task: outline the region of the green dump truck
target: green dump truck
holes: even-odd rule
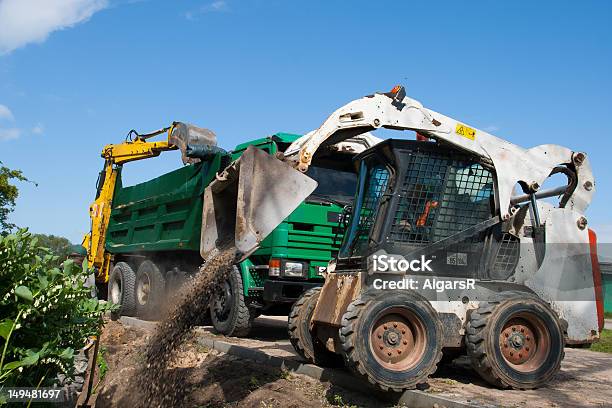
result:
[[[278,133],[272,136],[240,144],[231,153],[218,149],[197,163],[192,163],[156,178],[130,187],[124,187],[118,174],[106,237],[105,250],[112,255],[113,266],[108,281],[109,298],[121,305],[120,313],[145,318],[154,318],[172,293],[201,266],[202,260],[199,253],[204,189],[229,162],[238,158],[251,145],[263,150],[272,155],[282,152],[301,136],[292,134]],[[249,331],[252,320],[260,314],[277,315],[288,314],[291,305],[305,291],[323,283],[322,274],[328,262],[337,252],[343,236],[342,210],[352,199],[356,186],[356,175],[351,164],[356,150],[332,148],[318,152],[307,174],[319,183],[317,189],[263,241],[260,249],[236,266],[229,279],[214,297],[210,307],[210,319],[216,330],[227,335],[245,336]],[[370,140],[356,145],[369,146]]]

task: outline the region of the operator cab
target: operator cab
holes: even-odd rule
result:
[[[367,257],[376,253],[397,254],[408,260],[424,255],[433,259],[431,265],[438,276],[479,277],[488,273],[490,279],[504,279],[511,274],[518,261],[518,239],[508,234],[502,234],[498,220],[495,195],[495,172],[493,167],[476,157],[455,148],[436,142],[389,139],[360,154],[355,160],[359,178],[353,213],[339,255],[337,270],[364,268]],[[492,257],[486,262],[481,262],[485,246],[495,246]]]

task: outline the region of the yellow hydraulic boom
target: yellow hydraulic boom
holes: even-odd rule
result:
[[[101,155],[105,160],[104,168],[99,175],[96,198],[89,208],[89,213],[91,221],[91,231],[85,235],[82,245],[87,251],[87,261],[88,267],[96,269],[97,273],[96,280],[107,282],[108,280],[111,255],[105,251],[106,231],[108,226],[118,173],[123,164],[130,162],[159,156],[161,152],[179,148],[169,142],[170,138],[177,121],[170,126],[148,134],[139,134],[133,130],[129,132],[125,142],[118,144],[109,144],[104,147]],[[164,141],[147,141],[148,138],[167,132],[168,139]]]

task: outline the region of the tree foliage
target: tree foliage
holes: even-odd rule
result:
[[[72,376],[75,350],[83,347],[88,337],[99,334],[103,314],[114,306],[100,304],[97,299],[91,297],[91,289],[84,286],[89,271],[76,265],[70,260],[65,261],[61,270],[56,266],[58,257],[40,246],[37,239],[24,229],[0,238],[0,353],[0,384],[7,386],[41,386],[50,385],[57,381],[57,375],[61,373]]]
[[[2,165],[0,160],[0,232],[6,234],[16,226],[13,224],[9,223],[8,218],[9,214],[13,211],[19,192],[17,187],[10,182],[14,180],[21,181],[28,181],[27,179],[20,170],[12,170]]]
[[[33,234],[33,237],[38,240],[38,245],[42,248],[50,250],[52,254],[57,256],[58,258],[53,264],[53,266],[59,266],[70,254],[72,247],[71,242],[66,238],[60,236],[41,234]]]

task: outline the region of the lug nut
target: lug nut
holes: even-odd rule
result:
[[[378,347],[381,349],[379,350],[383,350],[384,347],[382,345]]]
[[[398,349],[397,352],[399,354],[401,354],[402,351]]]
[[[405,339],[403,342],[404,345],[407,345],[408,343]]]
[[[524,349],[528,352],[529,351],[529,347],[527,347]]]
[[[509,356],[513,356],[513,352],[508,353],[511,355]]]
[[[395,328],[397,328],[398,324],[397,326],[397,323],[394,323],[393,326]]]
[[[382,337],[382,335],[378,334],[377,336],[380,340]]]
[[[516,331],[516,327],[512,327],[512,331],[515,332]]]
[[[523,328],[521,328],[521,332],[524,333],[525,331],[525,329]]]
[[[508,333],[504,333],[505,337],[508,338],[509,336],[509,334]]]
[[[402,334],[405,334],[407,332],[404,330],[402,330]]]
[[[389,357],[390,356],[393,354],[390,352],[387,353]]]
[[[385,324],[383,327],[384,330],[387,330],[387,326]]]
[[[522,358],[522,354],[520,352],[519,354],[519,358]]]

